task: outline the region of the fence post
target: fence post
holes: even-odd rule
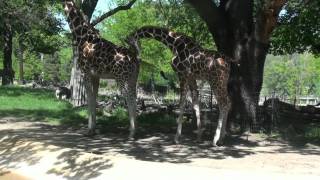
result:
[[[272,93],[271,102],[271,127],[270,129],[271,135],[274,127],[274,106],[275,92]]]

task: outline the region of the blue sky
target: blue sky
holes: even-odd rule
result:
[[[97,16],[108,11],[113,7],[115,6],[114,1],[112,0],[98,0],[98,3],[94,12],[93,16]],[[64,15],[58,15],[58,18],[63,19],[64,26],[63,27],[64,29],[69,31],[70,30],[68,25],[67,23]]]
[[[98,3],[96,7],[95,12],[102,11],[104,12],[109,9],[110,5],[112,4],[111,0],[98,0]]]

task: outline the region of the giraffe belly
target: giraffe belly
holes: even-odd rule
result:
[[[99,77],[103,79],[115,79],[115,76],[111,73],[103,73],[105,74],[100,74]]]

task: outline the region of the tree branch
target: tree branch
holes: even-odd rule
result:
[[[98,19],[92,20],[94,21],[90,24],[93,26],[97,25],[99,23],[104,20],[104,19],[109,17],[113,15],[122,10],[127,10],[131,8],[132,6],[136,1],[137,0],[131,0],[128,4],[116,7],[117,8],[113,9],[97,18]]]
[[[87,17],[89,21],[91,20],[93,13],[98,2],[98,0],[86,0],[82,2],[81,7],[81,8],[83,12]]]
[[[219,18],[219,10],[212,0],[200,0],[202,1],[194,0],[185,0],[193,6],[200,16],[207,24],[209,26],[216,27],[218,26]]]
[[[265,2],[265,3],[261,8],[257,15],[257,20],[255,26],[255,40],[261,43],[268,44],[269,42],[270,37],[273,30],[276,26],[277,25],[277,21],[280,11],[287,1],[288,0],[270,0]]]
[[[194,0],[185,0],[193,6],[202,19],[206,22],[207,26],[213,37],[218,50],[228,55],[232,55],[228,40],[226,40],[228,37],[228,30],[226,22],[226,18],[225,14],[223,14],[224,11],[218,7],[217,6],[212,0],[200,0],[202,1]]]

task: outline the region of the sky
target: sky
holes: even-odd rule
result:
[[[111,0],[98,0],[98,3],[96,7],[95,12],[96,13],[100,11],[105,12],[110,9],[111,4]]]
[[[98,0],[98,2],[95,10],[93,14],[93,20],[94,18],[94,17],[98,16],[103,13],[104,13],[108,11],[113,7],[116,5],[112,3],[112,0]],[[70,31],[70,30],[64,15],[62,14],[57,16],[59,17],[58,18],[63,20],[63,24],[64,24],[63,28],[68,31]]]

